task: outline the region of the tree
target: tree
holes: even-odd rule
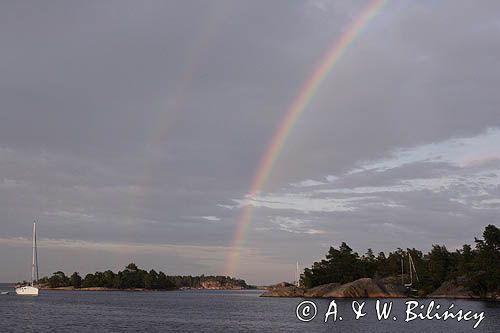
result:
[[[94,275],[89,273],[89,274],[86,275],[82,282],[82,287],[87,288],[91,287],[95,287],[94,279]]]
[[[107,288],[113,288],[115,277],[115,273],[110,270],[107,270],[103,273],[102,278],[103,286]]]
[[[404,268],[404,275],[408,275],[408,255],[410,255],[418,275],[418,280],[413,279],[413,287],[419,289],[419,294],[424,295],[429,293],[441,286],[443,282],[453,280],[453,283],[469,288],[474,294],[486,297],[492,293],[500,293],[500,229],[493,225],[488,225],[484,230],[482,239],[475,239],[476,247],[473,251],[470,245],[464,245],[461,249],[450,253],[445,246],[433,245],[430,251],[425,255],[415,248],[404,250],[400,248],[386,256],[382,251],[375,257],[372,250],[368,249],[365,255],[360,258],[345,242],[337,249],[331,246],[324,260],[313,263],[310,268],[305,268],[301,278],[302,285],[306,287],[312,287],[333,282],[346,283],[362,277],[380,278],[391,277],[393,281],[400,281],[402,264]],[[403,281],[409,281],[409,276],[403,276]]]
[[[340,283],[346,283],[362,277],[364,268],[358,254],[351,249],[344,241],[337,250],[331,246],[326,256],[326,260],[314,263],[311,269],[305,270],[303,275],[301,278],[301,284],[307,287],[313,287],[318,285],[337,282]]]
[[[61,271],[57,271],[50,277],[48,281],[51,288],[64,287],[66,287],[70,285],[70,283],[69,279],[65,274],[65,273]]]
[[[484,294],[489,291],[500,291],[500,231],[495,225],[488,225],[483,232],[483,236],[484,240],[475,239],[477,255],[474,264],[476,273],[474,277],[476,282],[473,286],[480,294]]]
[[[158,274],[158,289],[163,290],[167,289],[171,289],[175,288],[175,286],[167,277],[161,270]]]
[[[123,274],[122,272],[118,272],[114,277],[112,287],[116,289],[122,289],[123,287],[123,282],[122,284],[123,278]]]
[[[370,248],[369,248],[364,256],[362,256],[361,260],[362,272],[363,276],[369,277],[373,277],[375,274],[377,270],[377,259],[374,254],[372,249]]]
[[[70,285],[77,289],[81,287],[82,283],[82,279],[78,272],[74,272],[71,276],[70,279]]]
[[[105,283],[104,278],[104,274],[101,272],[95,272],[93,279],[93,287],[104,287]]]
[[[131,264],[127,265],[122,275],[122,288],[128,289],[133,288],[144,288],[144,275],[147,273],[144,271],[139,269],[134,263],[129,263]]]
[[[45,276],[41,278],[36,281],[38,285],[48,285],[49,283],[49,278],[46,276]],[[24,281],[21,285],[27,284],[26,283],[26,281]]]
[[[473,271],[473,264],[475,253],[472,249],[470,245],[466,244],[463,247],[450,254],[450,277],[455,279],[470,275],[471,271]]]
[[[149,273],[144,276],[144,288],[147,289],[158,289],[158,273],[152,269]]]
[[[490,248],[492,251],[496,252],[500,252],[500,229],[493,225],[488,225],[485,229],[483,233],[484,242],[485,246]]]
[[[450,270],[450,261],[451,256],[445,246],[433,245],[431,250],[426,257],[427,257],[428,261],[428,270],[430,279],[432,284],[434,288],[438,288],[442,283],[446,281]]]
[[[136,264],[135,263],[131,263],[126,266],[125,271],[130,272],[137,272],[138,270],[138,268]]]

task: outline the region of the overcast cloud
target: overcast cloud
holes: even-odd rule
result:
[[[160,269],[170,274],[221,274],[241,209],[248,204],[255,207],[236,275],[254,284],[293,279],[297,259],[303,267],[322,257],[329,246],[345,241],[358,251],[385,251],[414,246],[426,250],[435,242],[452,249],[473,241],[487,224],[498,223],[500,201],[500,27],[498,1],[389,2],[348,49],[294,127],[259,198],[249,198],[247,194],[262,154],[296,95],[322,57],[369,1],[113,1],[5,1],[0,3],[0,270],[0,281],[15,281],[29,278],[31,221],[39,221],[40,273],[119,269],[133,260],[141,267]]]

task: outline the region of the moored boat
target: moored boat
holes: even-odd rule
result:
[[[31,281],[30,285],[17,287],[15,290],[17,295],[34,296],[38,296],[39,292],[38,288],[34,286],[35,276],[38,281],[38,264],[37,255],[36,232],[36,221],[33,225],[32,260]]]

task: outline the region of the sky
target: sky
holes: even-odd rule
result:
[[[48,275],[58,270],[85,273],[108,269],[119,270],[131,261],[143,268],[161,270],[168,274],[223,274],[242,209],[249,204],[253,209],[234,275],[256,285],[294,280],[296,261],[303,268],[322,258],[330,246],[337,246],[344,241],[361,254],[371,247],[375,253],[413,246],[426,251],[434,244],[444,244],[452,251],[480,236],[486,224],[499,224],[500,198],[500,37],[499,1],[388,1],[344,53],[311,100],[291,131],[258,197],[248,195],[260,161],[292,103],[320,61],[371,1],[284,0],[270,1],[49,1],[1,1],[0,11],[0,281],[11,282],[30,278],[32,221],[37,220],[40,275]]]

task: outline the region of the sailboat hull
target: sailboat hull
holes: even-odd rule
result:
[[[22,287],[16,288],[16,290],[15,290],[17,295],[32,296],[38,296],[39,293],[39,289],[35,287],[29,286],[24,286]]]
[[[30,285],[19,287],[15,289],[17,295],[34,296],[38,296],[40,290],[32,285],[34,285],[34,281],[38,280],[38,263],[37,256],[36,233],[36,221],[33,224],[33,233],[32,260],[31,281]]]

